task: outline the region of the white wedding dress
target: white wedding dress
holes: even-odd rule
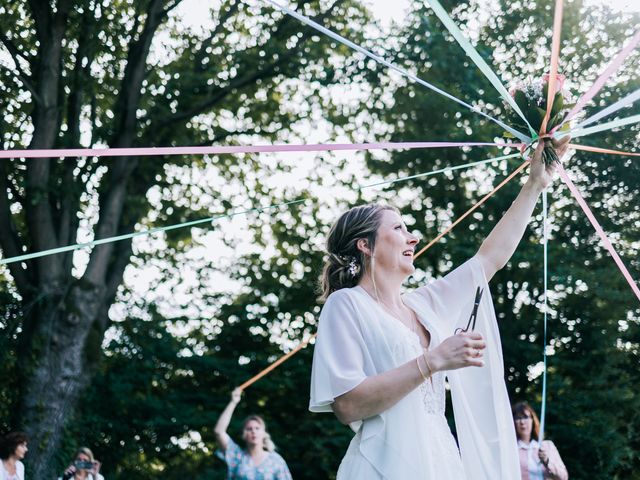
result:
[[[515,435],[503,375],[502,358],[498,332],[488,287],[480,262],[473,258],[443,278],[403,296],[405,303],[415,311],[420,321],[431,334],[430,348],[434,348],[458,326],[465,326],[471,311],[477,285],[485,288],[476,326],[487,342],[484,367],[438,373],[386,411],[351,425],[356,433],[341,463],[337,480],[519,480],[520,476]],[[310,410],[316,412],[332,412],[331,405],[335,398],[351,390],[368,377],[388,371],[416,358],[422,351],[417,335],[383,309],[360,287],[338,290],[328,298],[321,314],[312,370]],[[445,417],[445,374],[451,384],[455,419],[460,445],[459,450]]]

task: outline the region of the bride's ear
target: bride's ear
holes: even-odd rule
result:
[[[367,239],[362,238],[357,240],[356,245],[357,249],[362,252],[367,256],[371,256],[371,251],[369,247],[369,243]]]

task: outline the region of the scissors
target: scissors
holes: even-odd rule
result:
[[[465,328],[459,327],[454,330],[454,334],[457,334],[474,330],[477,317],[477,313],[480,302],[482,297],[483,291],[480,287],[477,287],[474,303],[473,309],[468,322]]]

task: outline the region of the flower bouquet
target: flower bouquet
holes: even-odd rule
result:
[[[573,105],[568,105],[569,94],[562,89],[565,79],[563,75],[556,75],[555,90],[550,115],[544,132],[540,131],[546,114],[549,83],[549,73],[538,79],[528,79],[517,84],[509,92],[512,96],[532,128],[542,136],[555,130],[565,131],[570,128],[569,122],[562,124]],[[544,137],[543,161],[547,165],[560,161],[551,142],[551,137]],[[529,131],[529,127],[515,111],[511,110],[510,124],[517,130],[524,131]],[[505,137],[511,137],[511,133],[506,133]]]

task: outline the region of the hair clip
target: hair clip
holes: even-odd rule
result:
[[[349,273],[352,277],[356,277],[360,270],[360,266],[357,263],[357,261],[355,257],[351,257],[351,261],[350,259],[347,269],[348,268]]]

